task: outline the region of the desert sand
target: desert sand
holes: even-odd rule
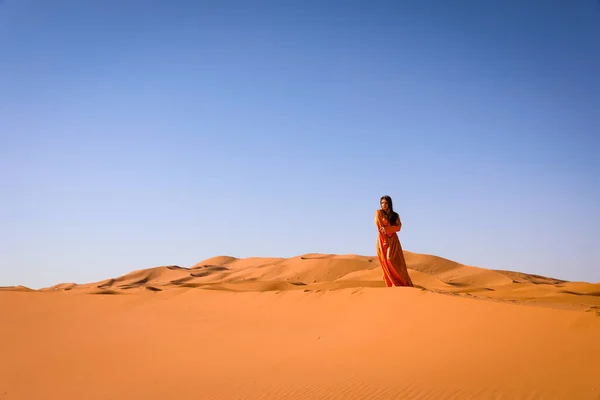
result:
[[[311,254],[285,259],[214,257],[189,267],[165,266],[136,271],[123,276],[89,284],[66,283],[39,290],[8,286],[0,289],[0,400],[93,399],[451,399],[600,399],[600,283],[571,282],[517,272],[492,270],[464,265],[443,258],[404,251],[414,287],[385,288],[376,256]]]

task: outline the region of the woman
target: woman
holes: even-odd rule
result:
[[[388,287],[395,286],[414,286],[408,272],[401,245],[397,234],[400,230],[402,225],[398,213],[394,212],[392,200],[389,196],[383,196],[380,200],[381,209],[377,210],[375,217],[375,223],[378,229],[377,255],[381,265],[385,282]]]

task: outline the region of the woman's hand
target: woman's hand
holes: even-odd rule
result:
[[[387,234],[386,228],[383,226],[381,226],[379,230],[381,233],[386,234]]]

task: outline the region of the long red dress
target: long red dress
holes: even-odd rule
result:
[[[408,273],[406,264],[402,248],[397,233],[393,232],[390,236],[380,231],[380,227],[390,226],[389,222],[382,210],[377,210],[375,217],[375,224],[378,230],[377,249],[377,255],[381,265],[385,282],[387,287],[396,286],[407,286],[414,287],[413,283]],[[399,217],[396,225],[399,229],[401,225]]]

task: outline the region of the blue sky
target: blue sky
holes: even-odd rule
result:
[[[600,281],[600,4],[596,1],[359,1],[343,2],[291,1],[253,2],[4,0],[0,5],[0,285],[24,285],[37,288],[63,282],[89,282],[159,265],[190,265],[215,255],[288,257],[310,252],[374,255],[376,235],[373,218],[381,196],[389,193],[404,223],[400,238],[405,250],[437,255],[470,265],[535,273],[571,280]]]

